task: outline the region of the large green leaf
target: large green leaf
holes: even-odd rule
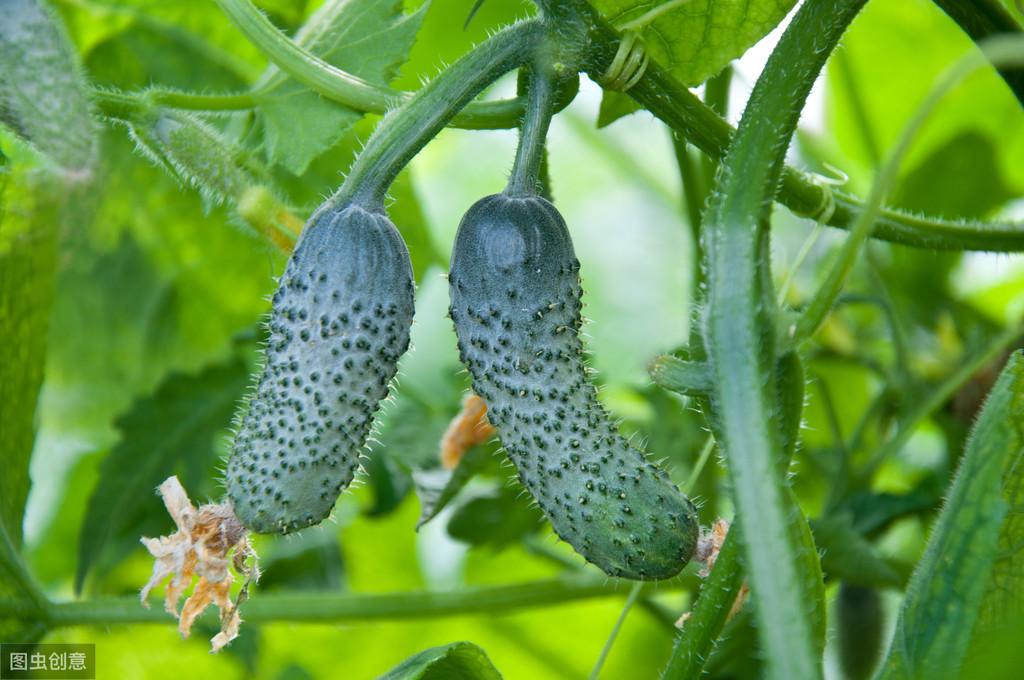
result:
[[[58,167],[70,172],[88,173],[96,160],[96,131],[77,57],[62,28],[41,0],[7,0],[0,4],[0,121],[26,139]]]
[[[197,375],[173,374],[164,381],[152,396],[138,400],[115,424],[122,438],[102,463],[98,483],[89,502],[79,538],[79,555],[75,586],[79,590],[90,569],[103,554],[109,543],[123,537],[137,526],[137,514],[151,507],[159,507],[152,491],[168,476],[184,469],[186,480],[201,480],[216,461],[215,438],[229,426],[236,406],[242,397],[248,380],[248,372],[243,362],[235,360],[228,363],[211,366]],[[139,536],[127,536],[134,541]]]
[[[979,635],[1020,615],[1024,578],[1020,564],[1021,528],[1019,496],[1024,468],[1019,464],[1024,451],[1024,354],[1015,353],[994,387],[968,441],[964,457],[922,559],[912,579],[899,616],[888,658],[880,674],[881,678],[936,678],[957,677],[971,638],[967,631],[976,630]]]
[[[391,81],[406,58],[416,36],[423,14],[422,10],[406,15],[401,0],[327,0],[294,37],[298,43],[332,65],[372,82],[386,84]],[[361,113],[326,99],[271,67],[256,86],[270,90],[259,107],[265,127],[265,141],[268,157],[296,174],[302,174],[314,158],[336,143],[349,128],[362,117]]]
[[[150,0],[92,0],[88,2],[61,2],[60,7],[72,38],[86,59],[87,70],[92,78],[101,84],[127,88],[143,87],[153,84],[183,88],[237,89],[257,76],[266,58],[248,41],[239,39],[237,31],[214,3],[203,0],[177,0],[173,2],[154,2]]]
[[[744,2],[713,0],[590,0],[592,4],[617,28],[638,30],[649,55],[688,86],[696,86],[719,72],[732,60],[738,57],[775,27],[795,4],[795,0],[748,0]],[[609,91],[602,103],[599,124],[603,126],[635,110],[637,106],[621,94]]]
[[[380,677],[379,680],[500,680],[502,676],[490,661],[483,649],[471,642],[456,642],[448,645],[430,648],[411,657]]]
[[[650,55],[686,85],[695,86],[717,73],[733,59],[737,58],[778,24],[795,4],[795,0],[748,0],[743,2],[714,0],[592,0],[592,4],[615,26],[621,28],[638,27]]]
[[[95,220],[67,233],[63,243],[41,411],[41,429],[49,445],[42,452],[48,464],[58,464],[51,457],[101,449],[112,445],[116,438],[110,424],[117,414],[126,411],[134,398],[152,391],[172,369],[193,372],[228,355],[232,337],[241,330],[251,328],[267,305],[265,297],[273,288],[273,275],[283,260],[264,245],[232,226],[221,209],[205,214],[198,196],[179,187],[175,181],[134,153],[122,132],[105,138],[106,179],[90,199],[98,204]]]

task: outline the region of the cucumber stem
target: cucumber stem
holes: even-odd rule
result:
[[[377,127],[353,165],[346,180],[338,191],[324,206],[355,202],[370,210],[383,210],[386,192],[401,170],[424,146],[444,128],[456,113],[485,88],[505,73],[522,65],[534,52],[542,35],[540,21],[528,20],[513,25],[497,33],[460,59],[417,92],[411,99],[386,117]]]
[[[542,64],[535,64],[530,73],[528,88],[527,106],[521,127],[520,138],[510,179],[505,193],[513,197],[537,196],[538,191],[546,138],[552,116],[553,98],[552,78]]]

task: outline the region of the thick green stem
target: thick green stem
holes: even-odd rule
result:
[[[327,622],[412,619],[462,615],[503,613],[519,609],[550,606],[581,600],[628,595],[629,590],[620,582],[595,574],[572,574],[556,578],[511,585],[468,587],[448,592],[416,592],[377,594],[329,593],[276,595],[262,594],[247,601],[242,611],[245,620],[252,623],[292,622]],[[91,600],[53,603],[48,606],[49,622],[53,627],[88,625],[140,624],[149,623],[168,624],[172,619],[160,608],[142,608],[137,598],[103,598]],[[0,599],[0,616],[16,614],[13,602]],[[650,595],[655,591],[655,584],[645,584],[641,593]],[[656,585],[659,591],[671,586],[673,582]]]
[[[702,586],[700,595],[684,625],[683,632],[677,639],[668,665],[662,674],[662,680],[685,680],[699,678],[742,588],[743,576],[740,560],[740,538],[738,530],[731,530],[727,536],[710,574]]]
[[[784,156],[810,88],[846,27],[863,5],[865,0],[809,0],[800,9],[768,61],[754,89],[736,135],[724,159],[704,224],[707,239],[709,292],[705,337],[715,387],[712,406],[716,436],[728,463],[762,643],[766,651],[770,678],[812,678],[821,676],[821,661],[815,650],[815,638],[808,605],[814,601],[802,572],[799,513],[785,478],[782,432],[779,426],[775,370],[773,294],[768,294],[767,230],[766,219],[782,173]]]
[[[339,69],[317,57],[291,40],[278,29],[248,0],[215,0],[221,8],[249,40],[283,71],[325,97],[359,111],[382,114],[409,99],[414,95],[370,82]],[[475,129],[509,128],[517,125],[523,111],[522,103],[518,99],[467,104],[464,110],[451,121],[454,126]]]
[[[521,127],[520,138],[510,179],[506,190],[507,194],[514,197],[531,196],[537,195],[540,182],[540,173],[544,156],[545,142],[551,119],[554,100],[551,76],[542,64],[535,64],[531,70],[528,87],[528,102]]]
[[[402,169],[472,98],[506,72],[520,66],[533,54],[542,36],[542,25],[536,20],[529,20],[504,29],[461,58],[421,89],[401,107],[390,114],[381,122],[354,163],[345,182],[331,200],[336,205],[352,201],[371,209],[383,209],[386,191]]]

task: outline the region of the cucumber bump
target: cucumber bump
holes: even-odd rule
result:
[[[696,509],[659,468],[626,441],[599,402],[595,388],[587,377],[579,331],[582,323],[579,266],[565,222],[553,205],[541,197],[498,194],[482,199],[470,208],[460,224],[452,255],[450,276],[451,316],[455,326],[461,358],[473,378],[473,390],[487,402],[489,416],[521,480],[540,505],[558,535],[609,575],[638,579],[664,579],[678,573],[693,555],[699,531]]]
[[[376,412],[396,372],[398,360],[407,349],[413,313],[414,282],[409,253],[396,228],[382,211],[371,211],[351,203],[341,207],[325,207],[315,214],[303,233],[274,294],[263,371],[240,422],[226,470],[228,493],[238,517],[249,529],[261,533],[288,533],[320,522],[329,515],[340,492],[352,482]]]

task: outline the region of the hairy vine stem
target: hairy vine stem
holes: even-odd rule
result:
[[[542,23],[537,20],[528,20],[514,25],[499,32],[460,59],[420,90],[402,106],[391,113],[379,124],[352,166],[344,184],[332,198],[334,205],[352,201],[372,209],[383,208],[387,189],[401,170],[472,98],[506,72],[522,65],[533,55],[543,36]]]
[[[873,226],[872,237],[918,248],[1010,252],[1024,251],[1024,225],[1012,222],[955,221],[917,215],[890,208],[883,208]],[[652,60],[642,76],[628,92],[631,97],[695,146],[714,159],[722,159],[736,132],[730,124],[702,102],[666,70]],[[834,227],[849,229],[862,208],[862,202],[848,193],[822,186],[805,172],[785,165],[775,198],[797,214],[817,219],[826,200],[825,192],[832,191],[835,209],[826,223]],[[585,68],[592,78],[600,80],[615,58],[621,38],[588,3],[578,0],[563,2],[561,12],[575,11],[587,25],[588,45],[585,50]]]
[[[456,591],[373,594],[337,593],[262,595],[246,602],[244,616],[248,622],[326,622],[410,619],[513,611],[525,608],[551,606],[580,600],[627,595],[630,591],[620,582],[591,574],[568,574],[561,577],[509,585],[468,587]],[[149,623],[166,624],[170,616],[160,608],[141,608],[137,599],[121,597],[50,603],[45,609],[45,622],[53,628],[86,625],[144,624]],[[0,616],[26,614],[15,601],[0,598]],[[676,581],[658,584],[644,584],[640,592],[644,596],[671,586]]]
[[[727,460],[750,579],[761,638],[767,654],[769,678],[812,678],[821,676],[821,662],[815,647],[808,606],[813,601],[801,571],[799,510],[789,490],[781,460],[784,443],[777,410],[774,302],[768,257],[766,220],[783,168],[784,155],[813,82],[848,25],[863,6],[865,0],[809,0],[800,9],[770,57],[752,93],[735,138],[722,161],[717,184],[704,218],[709,286],[705,327],[705,345],[713,372],[712,423]]]
[[[552,78],[543,64],[536,63],[530,71],[527,108],[522,123],[519,142],[511,176],[506,191],[508,195],[515,197],[536,195],[538,190],[541,166],[544,155],[545,142],[551,119],[554,96]]]

